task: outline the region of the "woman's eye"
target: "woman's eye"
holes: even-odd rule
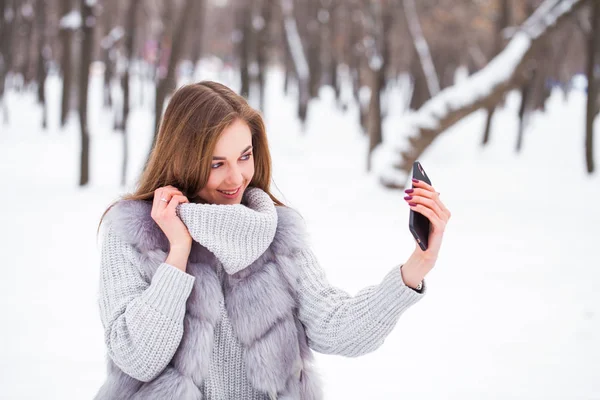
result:
[[[252,152],[241,157],[241,159],[245,161],[250,159],[251,155],[252,157]],[[220,162],[221,163],[216,163],[211,165],[211,168],[214,169],[219,168],[219,167],[224,164]]]

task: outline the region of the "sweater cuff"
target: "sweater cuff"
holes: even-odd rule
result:
[[[382,282],[377,288],[379,301],[375,302],[371,308],[371,314],[374,319],[385,325],[395,323],[399,317],[404,311],[417,302],[424,296],[426,291],[424,281],[421,293],[407,286],[402,279],[400,266],[395,266],[385,277]]]
[[[185,313],[186,303],[194,284],[195,277],[167,263],[162,263],[158,268],[153,277],[150,286],[145,290],[146,303],[159,311],[164,315],[177,320]]]

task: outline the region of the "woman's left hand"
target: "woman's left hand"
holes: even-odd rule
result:
[[[451,216],[450,212],[440,199],[439,194],[434,188],[425,182],[413,179],[413,188],[404,191],[408,194],[404,199],[409,205],[411,209],[423,215],[429,219],[431,226],[429,236],[428,249],[424,252],[417,244],[415,252],[419,253],[425,259],[434,263],[438,256],[446,226]]]

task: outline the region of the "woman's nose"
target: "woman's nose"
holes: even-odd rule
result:
[[[242,173],[240,169],[236,167],[230,168],[230,172],[228,176],[228,181],[232,186],[239,187],[243,182],[243,177]]]

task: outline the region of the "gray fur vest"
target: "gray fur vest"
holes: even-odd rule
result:
[[[315,400],[323,398],[316,373],[311,367],[312,355],[303,326],[297,317],[297,280],[299,271],[292,254],[306,244],[303,222],[295,210],[285,207],[277,207],[277,226],[274,238],[267,250],[249,266],[232,275],[226,274],[221,282],[216,271],[221,262],[206,248],[194,240],[186,271],[196,277],[193,289],[187,301],[183,337],[171,362],[159,376],[150,382],[141,382],[124,373],[109,358],[107,380],[98,393],[96,400],[132,399],[137,400],[203,400],[201,387],[209,372],[209,364],[214,341],[214,327],[220,317],[220,304],[223,299],[235,335],[242,345],[248,381],[258,390],[273,398],[289,400]],[[110,211],[110,223],[123,238],[138,250],[141,273],[150,281],[158,266],[167,259],[169,246],[166,236],[150,216],[151,203],[143,201],[120,201]]]

